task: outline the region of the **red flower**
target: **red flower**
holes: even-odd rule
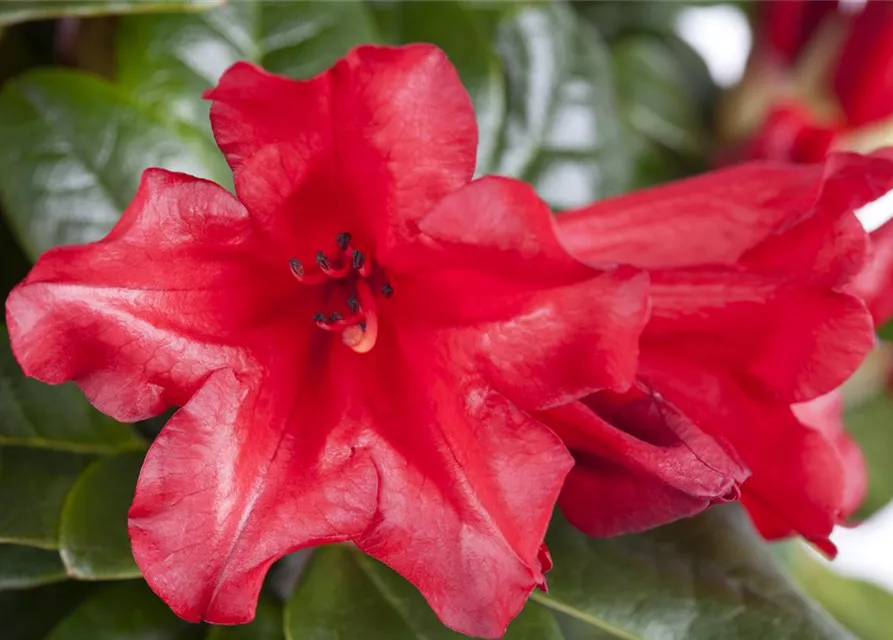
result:
[[[129,520],[134,554],[150,585],[185,619],[237,624],[251,619],[264,573],[276,558],[303,547],[348,539],[416,584],[447,625],[471,635],[498,637],[549,568],[542,537],[571,459],[559,439],[529,413],[572,400],[600,388],[625,389],[634,378],[638,336],[645,321],[647,277],[631,268],[592,269],[569,257],[556,242],[550,211],[525,184],[503,178],[472,179],[477,133],[470,100],[444,55],[434,47],[361,48],[309,82],[292,81],[240,62],[229,70],[209,94],[214,133],[234,172],[237,198],[210,182],[159,170],[147,170],[134,200],[106,239],[91,245],[48,251],[6,303],[13,350],[27,373],[52,384],[74,379],[99,409],[128,422],[182,405],[152,446],[143,468]]]
[[[852,290],[865,301],[871,312],[877,326],[881,326],[893,317],[893,220],[885,223],[871,234],[871,249],[869,262],[855,280]]]
[[[718,478],[734,474],[730,460],[740,459],[752,475],[742,485],[742,500],[760,531],[771,539],[796,531],[832,554],[828,535],[835,524],[851,512],[862,491],[851,475],[852,447],[839,437],[801,424],[802,409],[790,407],[831,391],[855,370],[874,343],[872,321],[861,300],[842,291],[862,268],[866,255],[866,235],[852,211],[893,188],[893,151],[866,157],[839,153],[822,165],[747,164],[603,202],[559,217],[561,239],[572,253],[593,264],[610,259],[648,269],[652,280],[652,316],[642,336],[638,397],[602,391],[576,405],[577,421],[556,427],[573,451],[578,464],[570,474],[560,502],[568,518],[595,536],[614,533],[621,527],[648,527],[724,498],[731,487]],[[634,416],[639,423],[632,435],[664,457],[604,460],[583,437],[587,421],[627,426]],[[631,501],[634,483],[649,478],[648,497],[632,515],[628,503],[600,498],[619,484],[629,488],[621,495]],[[681,477],[675,473],[677,462],[689,456],[701,459],[705,467],[699,478]]]
[[[847,149],[869,151],[891,142],[889,120],[893,115],[893,4],[885,0],[869,0],[855,13],[843,3],[808,0],[771,0],[763,4],[757,35],[758,39],[744,83],[759,89],[767,79],[779,86],[766,104],[765,118],[744,146],[743,153],[747,158],[808,162],[820,162],[830,150]]]

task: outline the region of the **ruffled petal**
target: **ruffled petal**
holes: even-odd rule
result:
[[[625,267],[589,268],[568,255],[556,241],[553,216],[529,185],[509,179],[492,177],[479,180],[449,196],[420,221],[421,236],[413,270],[400,263],[404,275],[395,283],[397,297],[417,304],[394,308],[401,321],[431,326],[459,325],[462,329],[452,333],[451,349],[472,355],[491,385],[521,407],[539,409],[572,401],[595,390],[605,388],[626,389],[634,381],[639,335],[648,317],[647,276],[634,269]],[[400,257],[408,260],[412,250],[408,250]]]
[[[387,380],[371,369],[362,392],[372,400],[371,411],[380,438],[374,448],[376,464],[382,469],[378,511],[374,525],[357,543],[361,549],[391,566],[418,587],[446,625],[475,637],[499,637],[524,604],[531,590],[544,584],[544,573],[549,567],[541,545],[558,493],[573,460],[554,434],[497,393],[475,374],[475,363],[450,350],[443,335],[433,332],[415,333],[401,330],[399,337],[380,336],[384,347],[395,341]]]
[[[413,222],[447,194],[468,182],[473,175],[478,132],[470,99],[444,52],[428,44],[397,48],[363,46],[355,49],[330,69],[308,81],[297,81],[275,76],[246,63],[235,64],[206,96],[213,100],[211,118],[215,136],[233,168],[237,194],[265,231],[294,252],[323,250],[338,232],[350,231],[368,245],[364,249],[384,253],[413,232]]]
[[[613,260],[646,268],[668,268],[712,264],[733,264],[749,249],[757,245],[788,219],[803,212],[816,197],[821,169],[817,167],[755,162],[723,169],[597,202],[589,206],[559,215],[557,220],[559,236],[564,245],[573,255],[589,263]]]
[[[247,213],[234,197],[213,183],[153,168],[144,174],[136,196],[107,238],[91,245],[56,248],[43,255],[24,282],[13,291],[6,303],[6,314],[13,350],[27,375],[55,384],[73,379],[99,409],[122,421],[140,420],[187,401],[208,374],[225,366],[239,371],[249,367],[251,359],[246,347],[255,328],[263,323],[275,304],[278,276],[261,262]],[[280,273],[288,284],[286,268]]]
[[[821,433],[835,448],[839,454],[844,474],[844,493],[840,508],[841,519],[845,519],[855,513],[868,493],[868,478],[865,460],[859,445],[848,433],[843,422],[843,412],[844,408],[843,395],[840,391],[834,391],[806,403],[796,404],[791,407],[794,414],[801,423]]]
[[[796,532],[824,548],[828,548],[828,536],[839,519],[845,499],[845,476],[837,450],[822,434],[801,424],[789,407],[723,369],[704,362],[692,360],[691,355],[668,348],[662,350],[650,349],[643,352],[641,376],[702,428],[736,452],[752,473],[742,486],[742,498],[763,536],[777,537]]]
[[[354,423],[343,415],[343,402],[322,384],[298,380],[284,371],[288,363],[282,363],[282,371],[250,377],[223,370],[213,373],[190,401],[176,413],[152,445],[141,472],[128,522],[134,556],[149,585],[184,619],[225,624],[243,623],[252,619],[262,581],[270,565],[282,555],[306,546],[356,538],[368,527],[375,511],[379,485],[378,472],[369,454],[357,442]]]
[[[887,322],[893,315],[893,222],[888,222],[871,234],[871,251],[868,265],[855,279],[852,286],[852,292],[862,298],[867,304],[876,324],[880,326]]]
[[[578,402],[537,414],[539,418],[561,437],[574,456],[575,464],[565,483],[560,500],[561,509],[573,524],[589,535],[603,537],[644,530],[695,514],[714,503],[738,498],[738,486],[748,475],[739,461],[659,395],[640,385],[623,394],[600,392]]]
[[[787,403],[804,401],[833,390],[854,372],[874,345],[873,324],[864,304],[853,296],[818,287],[790,286],[765,276],[745,273],[729,268],[703,268],[652,272],[652,318],[643,335],[644,349],[652,345],[672,346],[680,355],[715,363],[751,377],[752,381]]]
[[[749,163],[600,202],[558,217],[559,238],[572,254],[588,263],[615,260],[644,268],[664,269],[708,265],[736,265],[789,280],[841,287],[865,266],[867,237],[853,212],[859,207],[878,198],[893,188],[893,151],[887,150],[864,156],[848,153],[831,154],[824,164],[794,165],[767,163]]]

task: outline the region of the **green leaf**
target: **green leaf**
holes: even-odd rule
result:
[[[45,640],[180,640],[200,633],[201,627],[190,624],[178,618],[149,588],[144,581],[132,581],[121,584],[109,586],[87,599],[55,627]]]
[[[118,219],[135,192],[142,170],[153,165],[229,183],[230,174],[215,145],[200,133],[184,124],[173,124],[157,110],[141,105],[110,83],[93,76],[69,70],[49,69],[30,71],[5,85],[0,95],[0,197],[22,246],[32,258],[54,245],[89,242],[102,237]]]
[[[72,383],[50,386],[25,377],[11,352],[6,328],[0,325],[0,445],[19,445],[86,453],[109,453],[120,450],[141,449],[145,446],[130,426],[116,422],[90,406],[79,389]]]
[[[286,636],[283,627],[283,619],[284,613],[282,604],[271,597],[262,594],[259,600],[255,618],[252,622],[244,625],[230,626],[213,626],[206,636],[206,640],[285,640]]]
[[[618,119],[614,110],[615,98],[609,57],[595,30],[579,20],[566,4],[556,2],[523,7],[509,13],[496,24],[496,46],[506,74],[508,114],[494,173],[527,179],[554,208],[563,209],[579,206],[625,190],[631,174],[631,160],[625,152]]]
[[[136,578],[141,575],[133,559],[127,529],[127,511],[132,501],[143,458],[143,453],[130,453],[98,460],[83,472],[70,490],[62,512],[59,541],[60,553],[69,575],[81,579],[99,580]]]
[[[68,581],[25,590],[11,591],[0,591],[0,621],[2,621],[2,640],[44,640],[46,634],[65,616],[96,589],[96,584]]]
[[[548,576],[549,595],[534,593],[532,599],[576,621],[576,629],[602,630],[611,637],[627,639],[708,640],[749,640],[755,638],[809,638],[813,640],[845,639],[850,637],[821,610],[802,595],[778,567],[767,545],[756,535],[742,510],[736,506],[713,508],[701,516],[641,534],[605,540],[588,539],[560,518],[556,518],[546,539],[556,566]]]
[[[221,74],[236,61],[247,60],[260,64],[271,71],[298,78],[310,76],[327,68],[356,44],[373,41],[377,38],[371,18],[362,2],[262,2],[248,0],[230,3],[223,7],[199,14],[160,15],[120,19],[118,30],[118,81],[134,97],[147,104],[162,108],[173,117],[200,127],[209,137],[208,101],[202,99],[202,92],[215,85]]]
[[[621,108],[621,117],[634,129],[654,141],[677,152],[690,155],[702,154],[705,142],[697,106],[686,89],[688,85],[686,71],[667,43],[657,36],[641,34],[624,38],[612,47],[618,95]]]
[[[141,13],[157,11],[200,10],[219,5],[224,0],[20,0],[4,0],[0,10],[0,25],[31,20],[39,20],[65,16],[89,16],[126,13]]]
[[[860,519],[866,518],[888,504],[893,498],[893,469],[890,462],[893,457],[893,398],[885,394],[869,400],[846,412],[845,423],[848,430],[859,444],[865,458],[868,471],[869,488],[868,493],[857,514]]]
[[[29,588],[65,580],[67,576],[59,555],[56,551],[11,544],[0,544],[0,590]]]
[[[380,563],[348,546],[333,545],[321,548],[315,552],[304,572],[300,583],[286,606],[285,624],[287,637],[291,640],[351,640],[362,637],[438,640],[443,639],[460,639],[466,636],[450,631],[438,619],[414,586]],[[562,636],[556,622],[548,611],[534,605],[513,621],[504,637],[508,640],[561,640]]]
[[[888,640],[893,624],[893,594],[873,584],[840,575],[813,558],[815,553],[800,546],[792,555],[790,570],[804,590],[831,613],[835,618],[863,640]]]
[[[0,542],[10,542],[48,549],[58,549],[58,534],[61,510],[69,491],[79,475],[90,461],[91,457],[64,452],[16,447],[0,447],[0,506]]]

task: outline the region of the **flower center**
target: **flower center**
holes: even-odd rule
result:
[[[314,314],[313,320],[320,329],[332,332],[340,332],[343,343],[358,353],[367,353],[375,344],[379,332],[374,290],[378,291],[382,297],[389,298],[394,292],[393,287],[383,279],[381,272],[367,255],[352,246],[350,233],[339,233],[336,238],[337,249],[332,255],[318,250],[315,259],[316,268],[308,271],[302,262],[294,258],[290,259],[291,273],[301,284],[312,286],[327,286],[337,283],[344,296],[344,304],[335,311]]]

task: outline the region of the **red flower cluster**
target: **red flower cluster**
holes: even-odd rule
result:
[[[127,422],[180,406],[147,455],[129,518],[134,555],[149,584],[185,619],[237,624],[251,619],[264,574],[275,559],[302,547],[349,540],[416,584],[446,624],[470,635],[498,637],[551,565],[542,540],[556,499],[579,527],[598,536],[634,531],[695,513],[714,502],[742,497],[762,531],[771,537],[798,532],[825,546],[830,526],[851,511],[862,489],[845,476],[840,431],[826,433],[802,426],[789,406],[825,394],[852,373],[872,344],[872,321],[860,300],[845,291],[864,263],[866,238],[852,211],[893,186],[893,157],[837,155],[824,167],[754,164],[605,202],[556,219],[528,185],[502,177],[472,179],[477,135],[472,105],[451,65],[436,47],[417,45],[401,48],[359,47],[323,74],[301,83],[237,63],[210,93],[213,132],[234,173],[235,197],[214,183],[156,169],[147,171],[134,199],[108,237],[91,245],[51,249],[6,302],[13,351],[27,374],[50,383],[74,380],[98,409]]]

